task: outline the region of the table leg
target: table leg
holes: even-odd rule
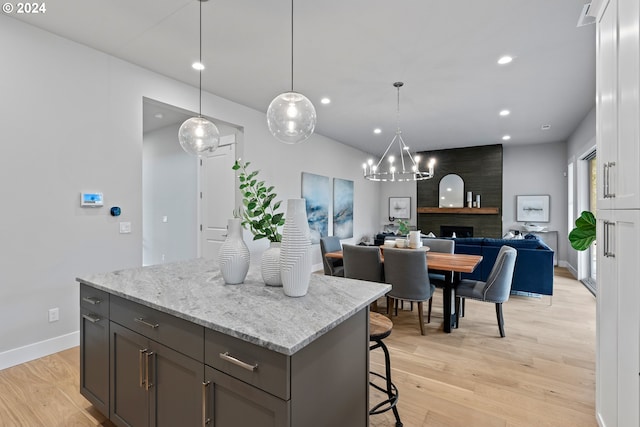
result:
[[[455,277],[451,271],[445,275],[447,285],[443,289],[443,300],[444,318],[443,331],[446,333],[450,333],[452,328],[457,327],[456,317],[455,296]]]

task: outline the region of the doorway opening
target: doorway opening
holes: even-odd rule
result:
[[[197,114],[148,98],[143,98],[142,214],[142,237],[143,265],[161,264],[195,258],[202,256],[212,257],[217,256],[216,246],[220,246],[226,234],[226,219],[231,217],[235,201],[235,173],[231,168],[235,155],[236,144],[243,132],[240,127],[206,117],[217,125],[221,135],[219,148],[209,157],[200,159],[186,153],[180,145],[177,136],[180,125],[187,119]],[[211,229],[218,230],[217,235],[211,235]],[[226,159],[226,164],[220,164],[220,159]]]

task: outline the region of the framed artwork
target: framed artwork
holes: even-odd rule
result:
[[[307,217],[310,230],[310,237],[312,245],[320,242],[320,238],[328,235],[328,218],[331,190],[329,177],[314,174],[310,173],[302,172],[301,196],[305,199]]]
[[[391,222],[394,219],[410,219],[411,207],[411,197],[389,197],[389,218]]]
[[[549,222],[550,195],[518,195],[516,198],[516,221],[521,222]]]
[[[353,181],[344,179],[334,178],[333,187],[333,235],[341,239],[353,238],[353,207],[354,185]]]

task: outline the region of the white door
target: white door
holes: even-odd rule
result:
[[[209,259],[216,259],[220,248],[226,237],[228,219],[233,217],[233,211],[235,207],[235,172],[232,168],[235,160],[235,135],[220,138],[220,147],[211,155],[201,159],[200,178],[200,218],[201,222],[200,245],[200,256]]]

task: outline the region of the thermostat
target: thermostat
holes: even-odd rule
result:
[[[81,207],[103,207],[103,193],[81,193]]]

